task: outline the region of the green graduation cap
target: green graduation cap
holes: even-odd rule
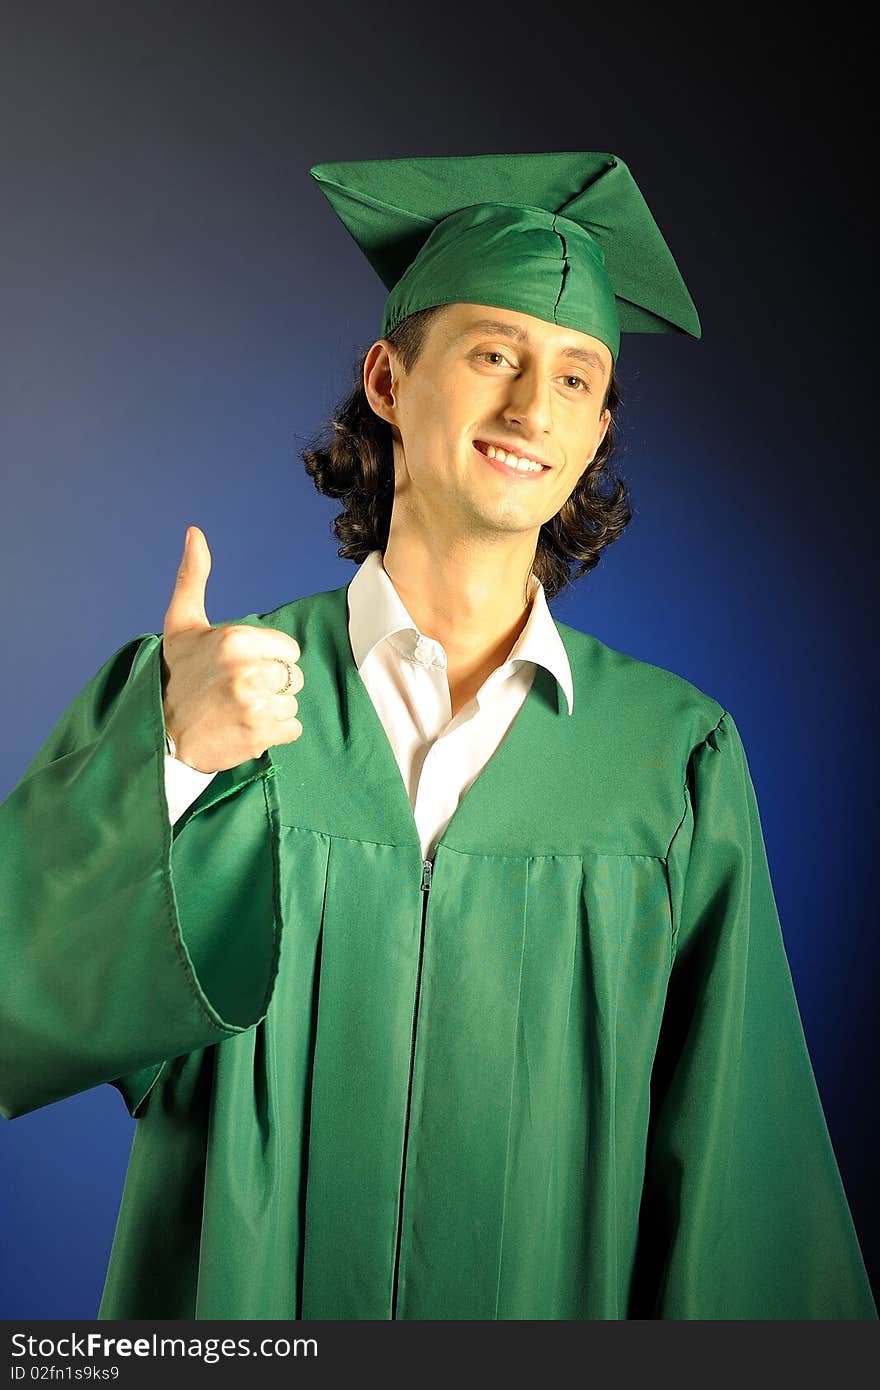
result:
[[[582,331],[605,343],[617,361],[621,332],[685,332],[699,339],[701,330],[696,308],[660,231],[626,164],[612,153],[560,152],[554,153],[399,158],[317,164],[309,171],[389,292],[380,334],[385,338],[403,318],[421,309],[452,302],[471,302],[507,308]]]

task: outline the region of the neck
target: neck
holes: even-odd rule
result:
[[[488,545],[485,538],[453,541],[434,532],[411,531],[403,533],[393,527],[381,562],[420,631],[440,643],[447,655],[449,669],[463,678],[475,679],[504,661],[525,626],[532,608],[529,581],[535,553],[535,534],[504,539],[503,544]]]

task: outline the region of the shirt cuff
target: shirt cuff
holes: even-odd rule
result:
[[[164,763],[166,798],[170,820],[173,825],[188,807],[193,803],[217,773],[213,772],[203,772],[190,766],[166,753]]]

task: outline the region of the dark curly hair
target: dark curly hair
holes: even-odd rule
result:
[[[330,424],[323,426],[300,454],[318,492],[343,501],[343,509],[332,522],[340,556],[360,564],[373,549],[385,550],[389,537],[394,493],[394,467],[391,426],[371,408],[362,382],[368,347],[354,370],[353,390],[337,404]],[[558,513],[541,526],[532,570],[543,586],[547,600],[557,597],[569,584],[595,567],[604,549],[619,538],[632,516],[626,484],[609,467],[616,443],[615,411],[621,399],[619,382],[613,370],[602,406],[613,414],[595,457]],[[415,365],[423,346],[429,321],[441,306],[421,310],[404,319],[387,338],[397,349],[406,372]]]

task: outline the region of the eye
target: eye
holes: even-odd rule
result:
[[[574,374],[568,374],[564,379],[568,382],[573,382],[577,384],[576,391],[578,387],[581,393],[591,393],[591,388],[588,382]],[[476,353],[475,357],[479,359],[499,358],[504,361],[509,361],[504,353],[497,350],[484,350]],[[494,362],[489,365],[496,365]]]

